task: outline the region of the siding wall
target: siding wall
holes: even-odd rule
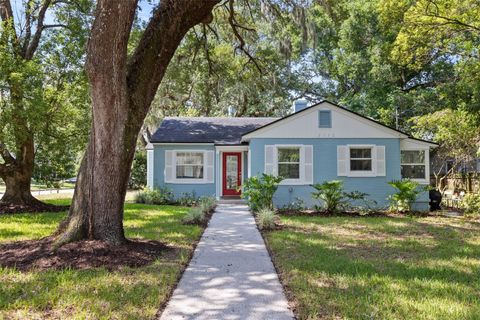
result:
[[[215,150],[214,145],[200,145],[196,146],[192,145],[154,145],[154,170],[153,187],[166,186],[171,189],[175,196],[176,197],[180,197],[182,193],[195,191],[197,196],[206,196],[215,195],[215,183],[189,184],[169,183],[165,183],[164,179],[165,159],[165,150]],[[216,179],[217,171],[215,168],[214,173],[214,182]],[[218,161],[216,156],[215,159],[215,167],[217,167]]]
[[[251,164],[251,175],[257,175],[264,172],[264,146],[272,144],[304,144],[313,145],[314,151],[314,183],[330,180],[343,180],[346,191],[356,190],[368,193],[372,199],[378,202],[379,208],[388,206],[387,196],[395,191],[386,182],[400,178],[400,140],[394,138],[354,139],[332,138],[303,139],[297,138],[288,139],[260,138],[250,140]],[[386,177],[337,177],[337,145],[345,145],[347,144],[367,144],[384,145],[386,149]],[[214,145],[166,145],[162,146],[154,145],[154,162],[153,187],[162,186],[168,186],[177,198],[183,193],[195,191],[197,196],[207,196],[216,194],[216,183],[192,184],[164,183],[165,150],[215,150]],[[312,187],[307,185],[295,186],[281,185],[275,195],[274,202],[277,207],[282,207],[294,201],[298,198],[303,200],[306,206],[310,207],[316,204],[311,198]],[[428,193],[423,193],[419,198],[414,206],[414,210],[428,210]],[[244,152],[243,161],[243,175],[246,180],[248,173],[248,159],[247,152]],[[219,173],[219,154],[215,153],[215,182]]]
[[[393,138],[382,138],[342,139],[334,138],[310,139],[291,138],[293,139],[257,138],[250,140],[251,162],[251,175],[257,175],[264,172],[265,155],[264,148],[265,145],[284,144],[304,144],[313,145],[314,151],[314,184],[328,180],[343,180],[345,189],[349,191],[357,190],[363,192],[368,193],[370,198],[377,201],[379,207],[385,207],[389,204],[386,198],[395,190],[386,183],[392,180],[396,180],[401,178],[400,167],[400,140]],[[372,144],[385,146],[386,150],[386,176],[378,177],[337,177],[337,145],[347,145],[348,144]],[[282,207],[294,201],[298,198],[303,200],[306,206],[311,207],[316,203],[311,198],[311,193],[314,189],[310,186],[306,185],[294,185],[290,186],[286,185],[281,185],[275,195],[274,202],[277,207]],[[424,210],[428,209],[428,193],[423,193],[415,206],[415,210]]]

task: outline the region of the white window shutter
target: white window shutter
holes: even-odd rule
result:
[[[172,183],[175,175],[174,154],[174,151],[170,150],[166,150],[165,153],[165,162],[164,179],[165,183]]]
[[[265,166],[264,170],[265,174],[269,174],[274,175],[276,174],[276,162],[275,156],[276,150],[274,145],[265,145]]]
[[[386,176],[386,172],[385,153],[385,146],[377,146],[375,147],[376,151],[376,162],[375,166],[376,170],[376,175],[379,176]]]
[[[214,183],[214,151],[206,151],[205,154],[205,164],[206,174],[205,178],[207,183]]]
[[[308,184],[313,184],[313,146],[311,145],[305,145],[304,148],[304,170],[305,174],[304,178],[304,182]]]
[[[153,189],[154,185],[153,186],[154,175],[153,170],[154,172],[154,150],[147,150],[147,186],[149,189]]]
[[[341,145],[337,146],[337,176],[346,176],[347,174],[347,167],[349,158],[348,153],[348,148],[349,147]]]

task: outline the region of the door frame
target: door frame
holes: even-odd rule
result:
[[[241,196],[241,190],[233,192],[226,189],[226,160],[227,156],[233,156],[231,155],[237,156],[238,161],[237,172],[238,186],[241,187],[243,183],[243,151],[226,151],[221,153],[221,159],[222,167],[221,165],[222,170],[221,175],[221,190],[222,196]]]

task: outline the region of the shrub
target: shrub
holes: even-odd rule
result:
[[[128,188],[136,190],[141,189],[145,187],[147,183],[147,177],[146,179],[147,171],[147,158],[145,152],[136,152],[134,158],[132,165],[132,168],[128,184]]]
[[[248,204],[251,210],[255,212],[263,208],[273,209],[273,197],[275,193],[278,188],[279,183],[284,179],[273,175],[263,174],[260,176],[254,176],[249,178],[244,182],[243,187],[242,198],[247,199]]]
[[[465,210],[465,214],[468,215],[476,216],[480,216],[480,194],[475,194],[471,193],[464,196],[462,200],[462,206]]]
[[[389,196],[388,199],[390,202],[390,210],[400,212],[407,212],[411,211],[411,206],[413,202],[417,199],[418,195],[426,191],[429,188],[420,187],[419,183],[415,181],[408,179],[402,180],[394,180],[387,183],[397,190],[395,194]]]
[[[165,187],[159,187],[155,189],[145,189],[137,193],[135,200],[136,203],[152,204],[159,205],[165,204],[169,204],[173,202],[173,194],[169,188]]]
[[[198,204],[199,199],[196,195],[195,191],[191,191],[193,192],[185,192],[181,194],[182,195],[175,200],[181,205],[184,206],[194,206]]]
[[[319,199],[323,201],[323,206],[325,210],[330,213],[335,213],[341,210],[343,206],[343,202],[345,199],[345,193],[343,190],[343,182],[339,180],[334,180],[330,181],[326,181],[322,183],[317,183],[312,186],[317,190],[311,193],[314,199]]]
[[[188,224],[203,224],[205,220],[205,215],[203,211],[199,208],[197,207],[193,207],[195,208],[190,208],[190,209],[184,217],[183,219],[183,223]]]
[[[207,196],[205,197],[201,197],[199,200],[199,207],[203,213],[207,214],[212,213],[215,209],[217,205],[217,201],[215,197],[211,196]]]
[[[300,212],[306,209],[305,203],[303,200],[303,199],[296,197],[294,201],[292,201],[285,205],[281,208],[281,211],[298,212]]]
[[[368,213],[376,202],[372,200],[367,199],[368,194],[359,191],[345,192],[343,186],[343,181],[337,180],[332,180],[321,183],[312,185],[317,190],[311,193],[314,199],[321,200],[321,209],[323,209],[329,213],[337,213],[342,210],[353,209],[362,213]],[[361,205],[357,204],[361,203]]]
[[[259,210],[256,215],[257,220],[259,229],[262,230],[270,230],[274,228],[275,226],[275,221],[276,217],[275,213],[272,209],[266,208],[262,208],[264,209]]]
[[[349,206],[349,210],[355,211],[362,215],[366,215],[372,212],[377,205],[377,201],[370,199],[368,199],[369,194],[363,192],[357,191],[351,191],[353,192],[349,192],[345,193],[346,197],[351,201]]]

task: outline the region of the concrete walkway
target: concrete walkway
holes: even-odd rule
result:
[[[195,251],[194,255],[179,284],[160,318],[164,320],[187,319],[293,319],[293,314],[289,309],[280,283],[262,238],[256,227],[254,219],[245,205],[231,204],[221,204],[217,208],[202,238]]]

